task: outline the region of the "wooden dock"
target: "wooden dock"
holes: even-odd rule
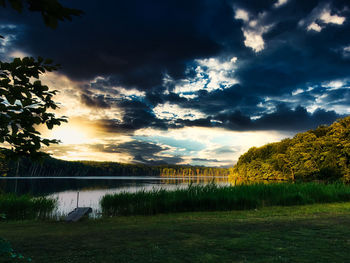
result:
[[[92,212],[92,208],[88,207],[78,207],[76,208],[66,216],[65,221],[68,222],[76,222],[78,221],[85,216],[91,213]]]

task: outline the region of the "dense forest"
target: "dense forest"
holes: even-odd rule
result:
[[[230,169],[224,168],[218,168],[198,166],[198,167],[193,166],[169,165],[152,166],[140,164],[127,164],[111,162],[72,161],[59,160],[48,156],[39,161],[34,161],[28,158],[22,158],[17,161],[5,161],[4,156],[0,157],[0,175],[5,176],[14,176],[17,174],[22,177],[26,176],[59,177],[82,176],[163,176],[167,177],[178,176],[228,176]]]
[[[348,182],[350,181],[350,116],[339,120],[329,126],[321,126],[316,129],[295,135],[292,139],[285,139],[280,142],[268,144],[259,148],[253,147],[240,157],[232,172],[232,177],[253,180],[259,180],[263,179],[276,180],[300,180],[304,181],[313,180],[342,180]]]

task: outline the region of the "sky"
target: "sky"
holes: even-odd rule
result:
[[[55,157],[68,160],[89,160],[152,164],[184,164],[227,167],[235,164],[240,155],[251,147],[277,141],[324,124],[329,124],[350,113],[350,1],[312,0],[148,0],[108,1],[76,0],[59,2],[68,7],[84,10],[84,15],[62,23],[54,30],[45,26],[39,13],[24,12],[20,14],[9,8],[0,8],[0,32],[5,38],[0,44],[0,59],[8,61],[16,57],[29,56],[51,58],[62,66],[59,71],[41,76],[44,82],[52,88],[61,91],[54,99],[62,104],[56,114],[68,116],[70,122],[50,131],[40,128],[43,136],[60,139],[63,143],[44,149]]]

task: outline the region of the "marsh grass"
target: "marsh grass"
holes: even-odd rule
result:
[[[33,197],[28,195],[24,195],[18,196],[14,194],[0,194],[0,213],[4,215],[5,219],[13,220],[34,219],[41,219],[50,217],[57,206],[57,200],[55,199],[43,197]]]
[[[101,207],[104,215],[150,215],[160,213],[187,212],[192,211],[213,211],[236,210],[244,210],[276,205],[283,206],[311,204],[350,201],[350,186],[340,183],[329,184],[313,183],[276,183],[274,184],[257,184],[233,186],[219,186],[214,184],[202,185],[190,185],[186,188],[173,190],[155,189],[151,191],[141,191],[134,193],[127,193],[107,194],[101,200]]]

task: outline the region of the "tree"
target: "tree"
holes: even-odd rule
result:
[[[52,99],[57,91],[51,90],[39,80],[40,75],[48,71],[52,71],[57,69],[57,65],[53,65],[51,60],[37,59],[27,57],[22,59],[16,58],[10,63],[0,61],[0,143],[7,142],[12,146],[11,151],[7,153],[7,157],[22,155],[28,155],[33,158],[41,155],[38,151],[43,144],[58,143],[58,140],[50,140],[41,138],[40,133],[35,129],[34,125],[46,124],[49,129],[52,129],[55,125],[59,125],[68,120],[64,117],[58,118],[49,110],[54,110],[58,108],[57,104]],[[52,28],[56,28],[59,20],[71,20],[73,16],[79,16],[83,11],[63,7],[57,0],[0,0],[0,6],[6,7],[7,1],[12,8],[21,13],[25,5],[29,11],[40,11],[46,25]],[[5,251],[5,257],[13,258],[17,256],[7,242],[3,242],[0,238],[0,254]],[[0,41],[5,37],[0,35]]]
[[[42,84],[39,79],[41,74],[57,70],[58,65],[53,65],[52,60],[40,58],[36,59],[30,57],[26,57],[22,59],[16,58],[11,62],[4,62],[0,61],[0,143],[8,143],[11,147],[11,152],[6,155],[13,155],[17,156],[26,155],[33,157],[41,155],[38,151],[44,145],[48,145],[52,143],[58,143],[59,141],[42,138],[35,125],[45,124],[50,130],[57,125],[67,121],[66,117],[57,118],[51,110],[57,109],[58,105],[52,99],[57,92]],[[64,7],[56,0],[0,0],[0,6],[6,7],[8,5],[20,13],[25,7],[30,11],[35,11],[40,12],[46,25],[52,28],[57,28],[58,21],[71,20],[73,16],[80,16],[83,12],[79,10]]]
[[[295,135],[294,138],[282,140],[281,142],[269,144],[258,148],[251,148],[246,153],[241,156],[232,171],[232,177],[240,177],[252,179],[267,178],[275,179],[308,180],[322,180],[331,181],[340,179],[346,182],[350,182],[350,116],[338,120],[330,126],[321,126],[316,129]]]
[[[62,6],[57,0],[0,0],[0,6],[5,7],[9,4],[9,6],[18,12],[21,13],[25,7],[32,12],[40,12],[43,18],[45,25],[54,29],[58,26],[58,21],[62,21],[67,20],[71,21],[73,16],[79,16],[83,14],[83,11]]]
[[[50,129],[57,125],[67,121],[66,117],[56,118],[54,114],[49,109],[55,110],[59,107],[52,99],[57,90],[50,90],[47,86],[43,85],[39,79],[41,74],[52,71],[57,69],[57,66],[52,65],[52,61],[43,59],[39,57],[36,61],[34,58],[25,57],[24,59],[16,58],[10,63],[0,62],[0,143],[6,142],[11,145],[13,153],[17,155],[25,155],[36,156],[42,145],[48,145],[51,143],[58,143],[58,141],[41,138],[40,134],[34,126],[35,125],[45,124]]]

